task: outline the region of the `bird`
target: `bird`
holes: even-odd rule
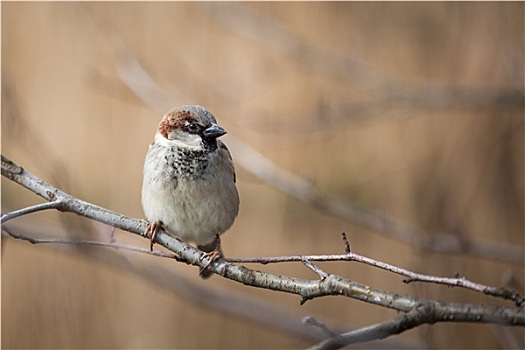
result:
[[[220,240],[220,236],[231,227],[238,214],[240,202],[236,182],[236,175],[233,160],[227,147],[219,138],[227,133],[225,129],[218,125],[214,115],[203,107],[196,105],[181,105],[173,108],[163,116],[147,152],[144,163],[141,201],[145,217],[149,222],[144,235],[150,238],[150,250],[160,227],[169,235],[189,243],[193,243],[205,253],[201,258],[209,257],[209,261],[200,272],[201,278],[209,278],[213,273],[206,268],[214,261],[223,256]]]

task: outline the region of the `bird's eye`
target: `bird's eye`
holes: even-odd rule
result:
[[[187,131],[191,133],[197,133],[201,131],[201,126],[198,124],[194,122],[189,122],[186,126]]]

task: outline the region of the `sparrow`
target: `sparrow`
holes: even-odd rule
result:
[[[204,278],[211,276],[212,272],[206,269],[216,259],[223,256],[219,236],[231,227],[238,213],[239,207],[239,197],[236,185],[236,177],[233,163],[229,150],[218,138],[226,134],[226,130],[218,125],[214,116],[203,107],[194,105],[182,105],[174,108],[164,115],[158,126],[154,139],[147,152],[143,170],[142,205],[145,216],[149,223],[145,233],[146,237],[150,237],[151,249],[157,230],[161,227],[170,235],[183,241],[193,243],[205,253],[201,258],[210,257],[209,263],[201,271],[200,275]]]

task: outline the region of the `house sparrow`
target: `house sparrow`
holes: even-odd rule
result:
[[[201,258],[210,257],[210,261],[207,266],[222,255],[219,236],[232,226],[239,209],[239,197],[235,183],[236,179],[234,167],[231,156],[226,146],[218,138],[227,133],[222,127],[218,126],[213,115],[201,106],[186,105],[177,107],[166,113],[159,124],[157,131],[146,155],[143,173],[142,205],[146,218],[150,222],[145,233],[147,237],[151,237],[151,247],[158,227],[163,227],[167,233],[183,241],[196,243],[197,247],[207,253]],[[212,275],[211,271],[204,269],[200,273],[204,279]]]

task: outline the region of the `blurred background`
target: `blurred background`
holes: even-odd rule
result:
[[[409,3],[229,3],[113,2],[109,3],[3,2],[2,9],[2,154],[71,195],[132,217],[143,218],[140,200],[143,160],[162,114],[177,104],[199,104],[209,109],[229,132],[222,140],[229,146],[236,164],[241,207],[238,219],[222,241],[227,257],[240,257],[344,253],[341,232],[347,232],[353,252],[429,275],[453,277],[457,273],[479,283],[523,290],[524,207],[523,196],[524,2],[463,3],[453,2]],[[396,317],[396,312],[347,298],[326,296],[300,306],[298,296],[246,287],[216,276],[202,282],[195,267],[137,253],[69,245],[34,245],[2,235],[2,348],[305,348],[325,337],[319,329],[301,324],[301,319],[309,314],[335,331],[347,331]],[[366,348],[523,348],[523,329],[451,323],[420,327],[382,342],[361,345]],[[147,247],[146,240],[73,215],[51,211],[32,214],[6,223],[11,230],[34,237],[64,237],[117,242]],[[405,285],[401,277],[355,263],[320,263],[323,270],[378,288],[430,299],[509,306],[513,304],[462,289],[417,283]],[[2,212],[42,202],[35,195],[2,177]],[[281,189],[274,185],[281,173],[309,184],[328,205],[310,206],[280,181]],[[300,263],[249,267],[313,280],[318,277]],[[260,171],[270,167],[274,176],[264,180]]]

